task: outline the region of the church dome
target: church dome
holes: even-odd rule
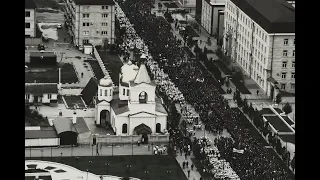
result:
[[[112,82],[111,78],[107,75],[99,81],[99,85],[104,87],[108,87],[112,86]]]
[[[137,69],[136,65],[132,64],[132,63],[130,60],[129,62],[125,64],[121,67],[122,81],[122,82],[129,83],[131,81],[133,81],[137,73]]]
[[[127,64],[130,66],[132,65],[132,62],[129,60]]]

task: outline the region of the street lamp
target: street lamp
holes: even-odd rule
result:
[[[144,171],[146,178],[145,176],[145,180],[147,180],[147,176],[149,172],[147,169],[146,171]]]
[[[86,169],[87,175],[86,180],[88,180],[88,169]]]
[[[168,175],[168,180],[169,180],[171,171],[169,170],[166,171]]]
[[[73,157],[73,145],[71,145],[71,157]]]
[[[91,172],[92,161],[89,161],[90,165],[90,169],[89,167],[90,171]]]
[[[61,151],[60,155],[61,153],[61,164],[62,162],[62,157],[63,153]]]
[[[90,145],[92,146],[92,158],[93,156],[93,148],[94,144]]]
[[[108,169],[110,165],[109,163],[104,164],[106,165],[107,174],[108,176]]]

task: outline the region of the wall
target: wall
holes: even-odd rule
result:
[[[30,11],[30,17],[25,17],[25,23],[30,23],[30,28],[25,28],[25,35],[30,35],[31,37],[35,37],[35,10],[33,9],[25,9],[25,11]]]
[[[295,79],[291,78],[292,73],[295,73],[295,68],[291,66],[293,65],[291,64],[295,63],[295,57],[293,57],[293,52],[295,49],[294,41],[295,39],[295,35],[284,34],[282,35],[277,35],[273,36],[274,38],[273,56],[272,71],[272,77],[279,83],[279,87],[281,87],[281,84],[285,84],[285,90],[291,92],[295,93],[295,89],[291,89],[291,84],[295,84]],[[283,56],[283,50],[287,50],[288,52],[287,58]],[[286,73],[286,78],[283,79],[281,75],[282,72]],[[284,39],[288,39],[288,45],[284,45]],[[282,67],[283,62],[287,62],[287,66],[286,67]],[[272,41],[272,38],[269,40]],[[271,56],[270,59],[271,61]]]
[[[141,84],[130,88],[130,98],[129,107],[130,111],[135,112],[145,111],[150,112],[154,112],[155,110],[155,86],[151,86],[146,84]],[[147,94],[147,104],[139,103],[139,94],[143,91],[145,91]]]
[[[104,43],[104,39],[107,38],[112,45],[114,43],[115,33],[114,35],[115,27],[115,6],[108,6],[108,9],[102,9],[100,5],[95,5],[87,6],[83,5],[79,7],[80,6],[76,5],[76,9],[75,16],[76,14],[75,34],[76,38],[75,39],[75,43],[81,45],[83,44],[83,39],[88,39],[90,44],[91,43],[94,45],[103,45]],[[84,18],[83,15],[85,13],[90,13],[89,18]],[[109,15],[105,18],[102,18],[102,13],[106,13]],[[107,35],[102,35],[101,31],[107,31]],[[87,23],[88,22],[89,23],[89,27],[85,26],[84,28],[83,23]],[[89,35],[84,35],[84,31],[89,31]],[[102,26],[103,21],[107,23],[107,26]],[[80,25],[78,24],[80,21]],[[78,36],[79,34],[79,38],[78,40]]]
[[[138,140],[141,141],[142,136],[140,135],[127,136],[127,135],[122,136],[114,135],[101,135],[97,136],[97,143],[106,143],[110,145],[111,144],[127,144],[136,143]],[[151,143],[168,143],[169,141],[169,134],[165,134],[167,135],[149,135],[148,138],[149,136],[148,142]],[[85,144],[89,144],[89,141],[88,143]]]
[[[42,44],[42,38],[25,38],[25,45],[28,46],[37,46],[38,44]]]
[[[212,32],[211,24],[212,16],[212,11],[213,9],[211,5],[206,0],[202,0],[202,5],[201,20],[201,24],[208,33],[211,34]]]
[[[60,139],[58,138],[47,138],[43,139],[39,138],[37,139],[25,139],[25,147],[28,147],[32,146],[30,147],[41,146],[58,146],[60,143]]]
[[[48,94],[43,94],[43,97],[38,97],[38,101],[41,102],[40,99],[42,100],[42,103],[50,103],[50,99],[48,99]],[[29,103],[33,103],[34,99],[34,96],[32,94],[28,94],[30,95],[28,102],[29,100]],[[57,95],[59,94],[51,94],[51,100],[57,100]],[[27,100],[26,98],[26,94],[25,96],[25,100]]]
[[[144,117],[143,118],[142,114],[139,114],[140,117],[130,117],[130,123],[129,130],[130,134],[132,134],[134,130],[134,128],[143,123],[144,124],[148,126],[152,130],[152,134],[155,133],[156,127],[156,122],[157,124],[156,117],[151,117],[151,115],[148,115]]]

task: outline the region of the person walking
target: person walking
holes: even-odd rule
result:
[[[99,156],[99,147],[98,149],[99,145],[97,142],[96,147],[96,156]]]
[[[194,164],[191,165],[191,170],[193,170],[194,166]]]
[[[188,175],[188,179],[190,176],[190,170],[187,171]]]
[[[81,78],[83,78],[84,73],[82,71],[81,74]]]
[[[259,91],[258,89],[256,92],[258,97]]]
[[[186,168],[187,166],[187,169],[189,164],[187,160],[186,162]]]

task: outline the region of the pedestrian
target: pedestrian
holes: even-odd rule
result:
[[[256,94],[257,92],[257,97],[259,93],[259,90],[257,90]]]
[[[186,168],[187,166],[187,169],[189,164],[187,160],[186,162]]]
[[[185,167],[185,162],[183,162],[182,164],[183,170]]]
[[[193,170],[194,166],[194,164],[191,165],[191,170]]]
[[[190,176],[190,170],[186,171],[188,172],[188,179]]]
[[[99,151],[98,146],[99,144],[97,142],[96,147],[96,156],[99,156]]]
[[[83,74],[84,75],[82,71],[81,73],[81,78],[83,78]]]

